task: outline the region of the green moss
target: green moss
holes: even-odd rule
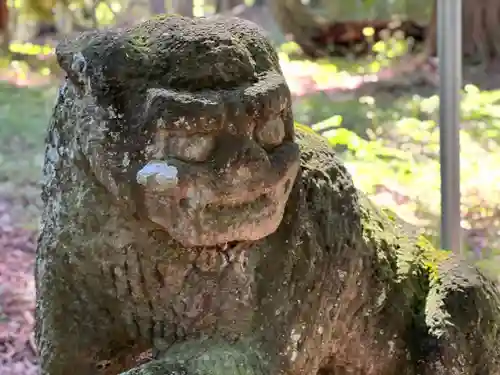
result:
[[[450,265],[459,264],[452,256],[451,252],[437,249],[421,234],[413,227],[400,220],[394,213],[381,210],[377,207],[363,194],[358,192],[360,216],[360,225],[362,241],[376,252],[376,262],[373,267],[378,279],[382,284],[387,286],[391,294],[401,305],[393,307],[397,309],[407,308],[414,315],[417,320],[422,319],[426,328],[439,335],[448,324],[449,314],[446,308],[446,301],[449,296],[449,290],[441,285],[448,283],[455,277],[463,278],[465,284],[475,277],[473,272],[471,276],[460,268],[464,275],[449,273]],[[308,153],[308,148],[316,150],[314,161],[327,149],[331,150],[326,139],[296,124],[297,139],[299,143],[308,144],[308,147],[302,146],[303,152]]]
[[[166,363],[161,360],[156,360],[138,367],[136,367],[126,372],[122,373],[122,375],[189,375],[185,368],[178,366],[173,366],[169,363]]]
[[[259,76],[269,70],[280,72],[279,59],[272,46],[259,29],[242,20],[218,18],[187,18],[175,15],[161,15],[124,31],[111,31],[86,33],[74,40],[61,43],[56,50],[60,65],[71,77],[73,56],[77,53],[81,53],[87,62],[87,75],[91,77],[93,88],[97,96],[101,90],[103,98],[125,93],[129,91],[140,95],[147,87],[157,86],[192,91],[207,89],[211,90],[233,88],[240,85],[256,82]]]
[[[153,361],[142,366],[133,369],[123,374],[124,375],[203,375],[265,375],[269,372],[270,368],[267,361],[264,356],[254,344],[248,341],[241,341],[229,344],[226,340],[208,339],[207,340],[191,341],[183,342],[175,345],[168,350],[159,360]]]

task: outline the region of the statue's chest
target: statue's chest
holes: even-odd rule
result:
[[[212,251],[180,252],[176,254],[157,248],[153,244],[146,249],[142,246],[129,244],[120,247],[119,256],[113,256],[113,262],[109,262],[109,277],[113,299],[118,301],[123,307],[121,313],[124,319],[137,326],[141,336],[165,337],[173,335],[177,337],[189,336],[196,333],[204,332],[208,334],[215,331],[235,335],[249,330],[255,309],[255,287],[253,270],[248,266],[247,252],[243,251],[232,253]]]

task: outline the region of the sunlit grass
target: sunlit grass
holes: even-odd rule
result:
[[[18,88],[5,84],[0,84],[0,198],[13,202],[13,214],[23,225],[34,226],[38,219],[38,209],[40,190],[39,183],[43,158],[44,138],[50,115],[54,101],[55,87],[36,88]]]
[[[348,166],[358,187],[369,194],[381,205],[395,210],[409,222],[415,225],[427,227],[436,239],[440,212],[440,175],[439,152],[439,99],[437,95],[424,96],[415,91],[395,97],[387,94],[371,96],[353,97],[347,100],[335,101],[320,92],[300,98],[295,104],[294,110],[296,121],[310,125],[327,138],[338,151]],[[464,87],[461,106],[462,120],[460,136],[461,142],[461,178],[463,227],[468,230],[479,230],[487,233],[489,247],[499,249],[500,225],[500,91],[482,91],[471,85]],[[336,74],[337,66],[334,62],[329,72]]]

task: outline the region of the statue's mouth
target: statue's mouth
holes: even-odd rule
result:
[[[265,214],[265,212],[270,210],[274,205],[272,200],[268,194],[262,194],[256,198],[250,201],[243,202],[239,202],[234,204],[210,203],[205,206],[203,210],[204,214],[209,216],[214,215],[227,215],[231,216],[236,214],[241,215],[242,212],[255,213]]]
[[[255,162],[251,159],[248,164],[229,159],[227,169],[212,169],[211,162],[199,163],[189,163],[176,159],[170,159],[166,161],[151,161],[139,171],[137,180],[143,187],[146,216],[152,221],[162,226],[172,237],[186,246],[213,246],[233,241],[255,241],[267,236],[275,231],[281,223],[286,203],[300,166],[298,146],[290,141],[275,148],[272,152],[262,153],[263,157]],[[220,170],[225,173],[218,174]]]
[[[209,246],[193,246],[192,249],[202,251],[213,251],[223,253],[228,255],[233,252],[246,247],[251,246],[252,241],[235,240],[215,245]]]
[[[280,224],[291,185],[297,173],[298,165],[295,165],[276,182],[253,191],[244,185],[237,191],[233,189],[232,194],[217,196],[205,202],[197,197],[204,192],[198,189],[195,194],[187,194],[181,199],[167,195],[161,198],[162,194],[153,192],[146,194],[146,202],[148,206],[148,217],[168,231],[173,238],[187,246],[196,247],[200,246],[207,247],[217,246],[236,241],[241,242],[258,240],[274,232]]]

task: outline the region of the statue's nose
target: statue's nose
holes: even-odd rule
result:
[[[261,179],[264,174],[270,169],[270,161],[269,156],[265,149],[258,144],[255,140],[249,137],[241,136],[227,136],[223,136],[218,141],[225,147],[218,147],[213,156],[214,167],[214,171],[219,178],[223,180],[226,185],[236,185],[247,184],[257,179]]]
[[[217,136],[216,144],[209,158],[204,162],[188,162],[173,158],[166,160],[153,160],[139,170],[136,177],[137,182],[144,187],[146,191],[153,194],[158,193],[178,201],[184,200],[201,207],[207,204],[222,201],[226,204],[231,203],[246,202],[268,193],[285,178],[289,178],[296,173],[298,166],[298,149],[295,143],[286,143],[274,149],[268,153],[259,143],[249,136],[231,135]]]

